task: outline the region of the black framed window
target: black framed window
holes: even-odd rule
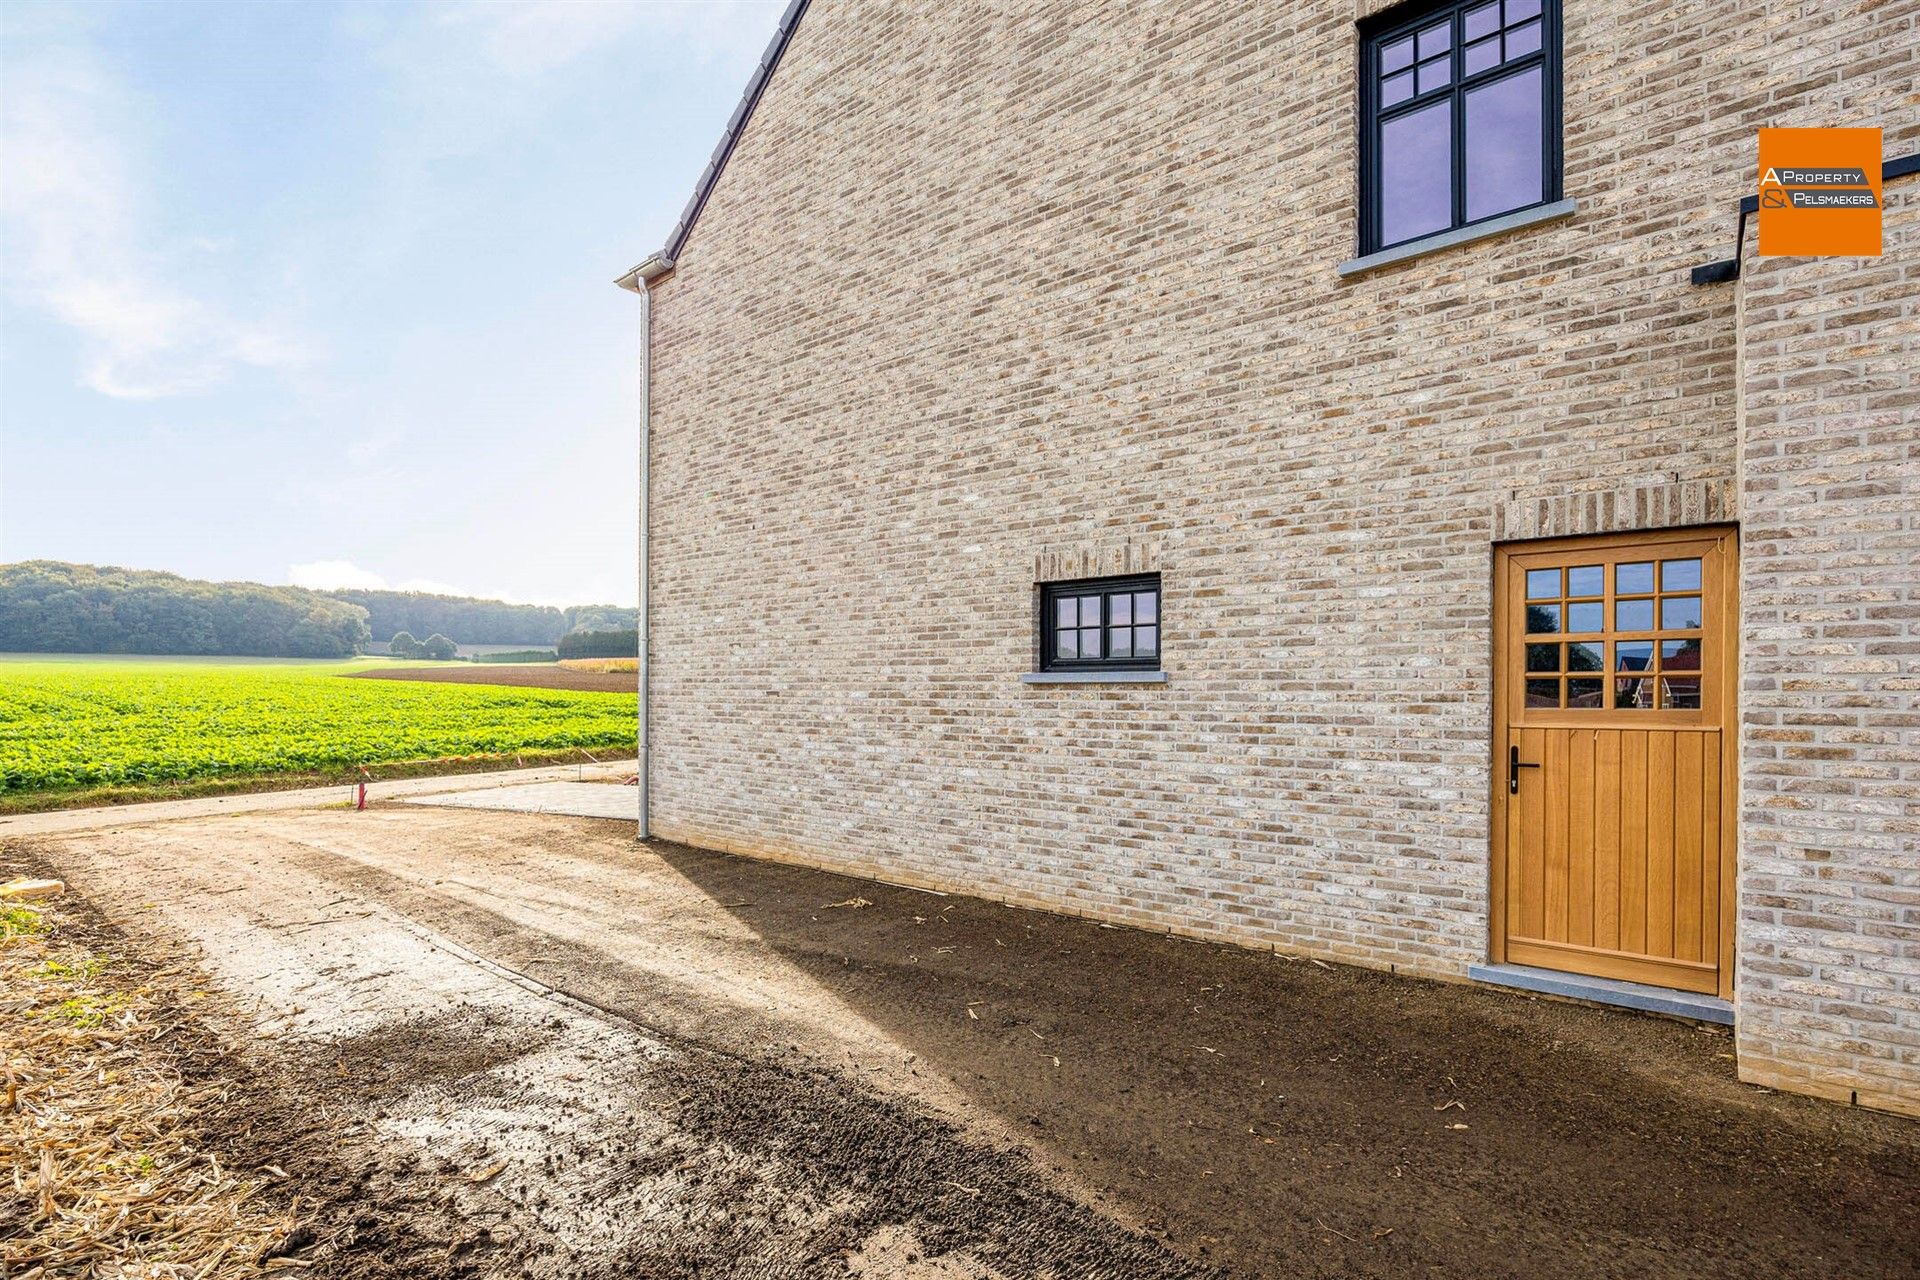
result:
[[[1159,669],[1161,647],[1160,578],[1156,575],[1045,584],[1041,590],[1041,670]]]
[[[1455,0],[1444,4],[1395,9],[1363,33],[1361,44],[1361,171],[1362,253],[1371,252],[1561,198],[1561,86],[1559,0]]]

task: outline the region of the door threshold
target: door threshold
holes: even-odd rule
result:
[[[1658,1013],[1692,1020],[1731,1026],[1735,1022],[1732,1003],[1712,995],[1523,965],[1486,963],[1469,965],[1468,977],[1475,981],[1549,995]]]

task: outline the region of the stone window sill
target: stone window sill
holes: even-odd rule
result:
[[[1342,277],[1350,278],[1405,261],[1512,231],[1570,217],[1577,211],[1577,202],[1570,198],[1515,211],[1511,213],[1417,239],[1341,263],[1337,270]]]
[[[1082,671],[1048,671],[1023,673],[1020,680],[1026,684],[1157,684],[1167,682],[1166,672],[1158,670],[1124,670],[1108,671],[1086,670]]]

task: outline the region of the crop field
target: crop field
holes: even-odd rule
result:
[[[367,661],[0,655],[0,804],[23,793],[188,783],[196,780],[324,773],[362,765],[630,745],[635,733],[635,694],[340,678],[374,664]]]

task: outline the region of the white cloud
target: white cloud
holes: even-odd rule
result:
[[[0,223],[8,243],[4,280],[9,293],[83,335],[86,352],[80,381],[105,396],[146,400],[199,391],[224,381],[241,368],[293,370],[310,362],[305,344],[264,319],[236,317],[179,282],[189,271],[169,261],[174,254],[196,259],[216,250],[216,241],[189,235],[172,244],[146,231],[150,214],[134,157],[142,108],[91,55],[83,34],[51,21],[9,30],[8,80],[0,97],[0,145],[4,145],[6,180],[0,187]]]
[[[402,581],[397,585],[396,590],[440,595],[465,596],[472,594],[459,587],[435,580],[422,578],[413,578]],[[504,599],[504,597],[493,596],[484,598]]]
[[[388,589],[387,581],[380,575],[344,560],[325,560],[289,566],[288,581],[290,585],[316,590],[360,589],[365,590]]]

